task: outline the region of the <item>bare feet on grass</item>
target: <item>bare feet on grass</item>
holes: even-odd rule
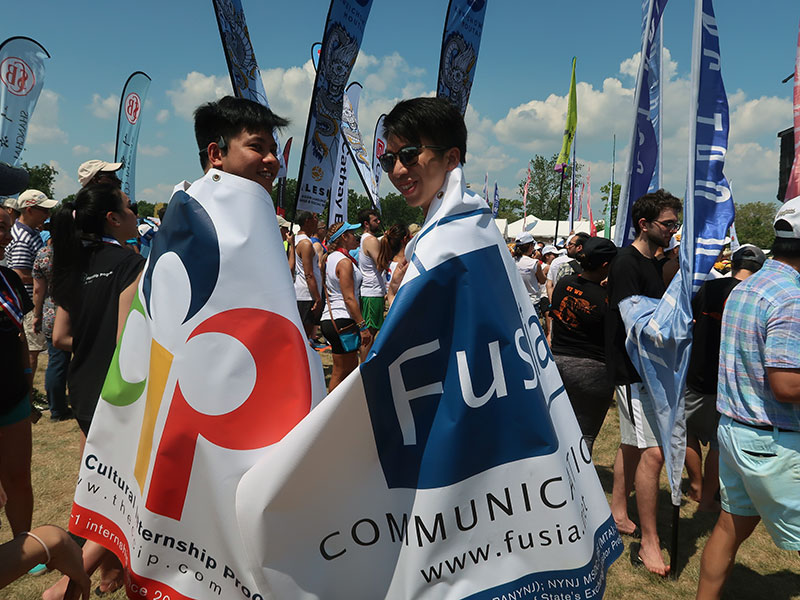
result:
[[[642,544],[639,550],[639,557],[646,568],[652,573],[665,577],[670,573],[670,566],[666,565],[663,559],[660,548],[658,546],[652,547],[649,545]]]

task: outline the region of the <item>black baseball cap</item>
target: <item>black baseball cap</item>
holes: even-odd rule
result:
[[[617,254],[617,248],[611,240],[603,237],[591,237],[583,243],[583,248],[578,257],[579,262],[584,269],[593,270],[614,259]]]

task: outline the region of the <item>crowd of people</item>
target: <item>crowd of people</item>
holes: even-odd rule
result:
[[[33,509],[31,478],[31,389],[39,353],[48,350],[46,390],[52,420],[76,419],[84,440],[93,426],[94,412],[116,344],[138,287],[145,259],[128,244],[140,236],[136,214],[115,173],[122,165],[96,160],[80,166],[81,188],[73,201],[59,203],[27,185],[27,175],[4,164],[0,170],[0,195],[21,194],[0,211],[0,275],[0,343],[8,360],[0,362],[4,390],[0,414],[0,497],[15,538],[1,548],[0,587],[27,569],[57,568],[66,575],[45,597],[54,598],[88,592],[88,574],[103,569],[102,592],[121,584],[122,565],[103,546],[87,542],[82,551],[56,527],[31,530]],[[697,598],[718,598],[739,546],[762,519],[778,547],[800,551],[800,261],[800,198],[787,202],[775,218],[776,239],[769,261],[761,249],[746,244],[733,253],[731,273],[713,273],[694,299],[695,337],[686,390],[688,495],[703,510],[721,512],[703,555]],[[540,318],[589,453],[614,401],[620,418],[620,442],[614,463],[611,511],[620,534],[641,539],[631,548],[631,558],[657,575],[668,575],[656,522],[659,476],[664,463],[663,440],[656,424],[654,402],[624,347],[627,334],[619,304],[631,295],[661,298],[677,270],[676,233],[680,230],[681,200],[662,189],[639,198],[631,207],[636,240],[620,249],[608,239],[577,233],[560,245],[537,242],[527,231],[516,238],[512,254],[533,307]],[[295,291],[299,318],[310,346],[330,349],[333,363],[328,391],[340,385],[369,355],[408,266],[405,247],[420,227],[394,224],[384,230],[378,210],[363,210],[355,223],[337,222],[326,228],[315,213],[297,213],[298,234],[292,235],[290,222],[278,216]],[[385,118],[388,144],[379,164],[409,204],[427,213],[451,171],[465,162],[466,129],[458,112],[443,100],[421,98],[402,102]],[[269,194],[279,166],[272,130],[287,123],[262,105],[229,97],[202,106],[195,112],[195,129],[203,171],[215,169],[258,182]],[[460,123],[464,138],[433,125],[443,117]],[[50,239],[44,245],[38,229],[50,218]],[[634,491],[639,524],[629,514],[629,497]]]

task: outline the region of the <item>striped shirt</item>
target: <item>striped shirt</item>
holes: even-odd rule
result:
[[[34,262],[37,254],[43,243],[39,233],[28,226],[17,220],[14,224],[11,231],[12,240],[9,244],[6,251],[7,261],[7,267],[14,269],[25,270],[32,271]],[[33,297],[33,283],[23,285],[32,300]]]
[[[777,401],[767,381],[767,368],[800,369],[800,274],[793,268],[777,260],[768,260],[761,269],[734,288],[725,305],[722,322],[719,375],[717,393],[717,411],[745,423],[769,425],[800,431],[800,405]]]

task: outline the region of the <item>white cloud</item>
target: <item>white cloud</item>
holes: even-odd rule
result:
[[[87,146],[81,145],[77,145],[72,148],[72,153],[77,156],[82,155],[88,154],[90,150]]]
[[[753,139],[768,135],[774,138],[779,130],[786,128],[791,123],[792,115],[792,103],[789,98],[767,97],[763,96],[759,98],[738,102],[735,108],[731,110],[730,117],[731,122],[730,133],[731,140],[742,140]]]
[[[157,123],[162,124],[167,122],[169,118],[169,111],[166,109],[162,109],[157,113],[156,118]]]
[[[153,157],[160,157],[165,155],[169,153],[168,148],[162,145],[151,146],[145,145],[139,145],[139,151],[143,155]]]
[[[53,192],[56,199],[60,200],[69,195],[77,192],[81,188],[76,178],[67,173],[60,163],[54,160],[50,160],[49,165],[58,171],[53,184]]]
[[[157,185],[139,190],[136,195],[137,197],[137,201],[145,201],[154,204],[162,202],[168,202],[172,194],[174,188],[174,184],[161,184],[157,184]]]
[[[112,94],[105,98],[100,95],[95,93],[92,97],[92,102],[88,107],[95,117],[108,120],[114,119],[118,116],[119,108],[119,96]]]
[[[227,76],[206,75],[193,70],[184,79],[178,82],[177,87],[166,92],[171,101],[175,114],[191,121],[194,110],[201,104],[212,101],[232,93],[230,81]]]
[[[36,107],[31,118],[26,141],[27,144],[60,144],[67,143],[69,136],[59,127],[59,104],[60,96],[49,89],[44,89],[41,93]]]

